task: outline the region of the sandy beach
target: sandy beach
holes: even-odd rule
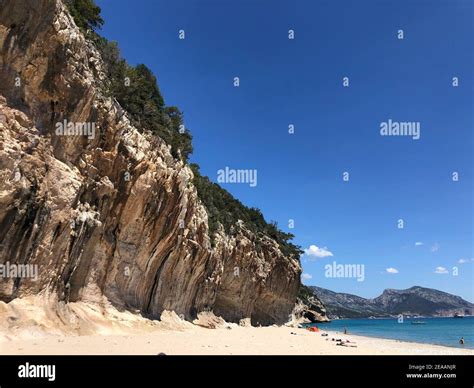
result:
[[[292,326],[244,327],[232,323],[228,323],[210,313],[203,313],[192,323],[181,319],[173,312],[163,312],[160,321],[146,319],[140,315],[129,311],[119,311],[107,302],[96,304],[79,302],[66,304],[58,303],[55,298],[34,296],[27,298],[17,299],[8,304],[0,302],[0,354],[7,355],[156,355],[160,353],[171,355],[456,355],[474,355],[474,350],[359,336],[328,331],[313,332]],[[337,345],[337,339],[350,342],[343,346]]]
[[[169,355],[452,355],[456,354],[473,355],[474,351],[469,349],[460,349],[433,345],[413,343],[351,335],[341,335],[329,331],[327,337],[322,336],[323,331],[314,333],[306,330],[287,327],[242,327],[210,329],[193,327],[182,330],[166,330],[160,329],[155,332],[138,335],[124,335],[49,337],[32,340],[11,341],[0,343],[0,353],[12,355],[83,355],[87,354],[100,355],[155,355],[162,353]],[[330,338],[349,340],[354,347],[339,346]]]

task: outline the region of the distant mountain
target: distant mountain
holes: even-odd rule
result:
[[[472,315],[474,311],[474,304],[467,301],[458,296],[437,290],[433,289],[416,286],[404,290],[386,289],[379,297],[372,299],[368,299],[350,294],[334,292],[320,287],[310,286],[309,289],[321,300],[325,307],[329,318],[347,318],[384,317],[401,314],[408,315],[435,316],[452,316],[456,313],[462,315]]]

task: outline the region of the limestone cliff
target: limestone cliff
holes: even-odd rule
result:
[[[276,241],[267,236],[256,236],[241,223],[236,224],[237,232],[231,236],[221,228],[215,237],[215,244],[211,246],[208,228],[208,215],[192,183],[193,173],[186,164],[172,157],[169,146],[158,137],[134,127],[117,101],[103,93],[102,86],[106,76],[100,54],[80,31],[60,0],[0,0],[0,263],[38,265],[38,278],[0,278],[0,300],[6,301],[34,294],[56,295],[59,300],[67,302],[81,301],[100,302],[104,296],[119,308],[138,311],[148,317],[159,318],[163,310],[172,310],[188,319],[195,318],[199,312],[211,310],[230,322],[250,317],[253,324],[285,323],[293,309],[300,284],[300,265],[298,257],[285,257]],[[74,136],[57,133],[55,125],[64,122],[95,123],[94,136]]]

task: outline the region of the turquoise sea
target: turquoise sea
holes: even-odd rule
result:
[[[357,334],[365,336],[393,339],[404,341],[443,345],[453,347],[461,347],[474,349],[474,316],[459,319],[451,318],[413,318],[409,319],[405,318],[403,323],[398,323],[397,318],[385,319],[347,319],[335,320],[328,323],[319,323],[315,325],[324,330],[343,332],[346,327],[349,334]],[[426,324],[417,325],[411,324],[412,321],[422,321]],[[459,345],[459,338],[464,337],[465,345]]]

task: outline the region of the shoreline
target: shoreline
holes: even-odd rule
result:
[[[389,340],[397,342],[401,342],[405,343],[421,345],[429,345],[445,347],[451,349],[468,350],[472,350],[474,353],[474,347],[470,347],[466,346],[464,347],[452,346],[444,344],[431,343],[425,342],[420,342],[412,340],[400,340],[392,338],[386,337],[379,337],[370,335],[362,334],[354,334],[350,333],[346,335],[349,336],[361,337],[371,339]],[[333,330],[325,330],[320,328],[320,330],[324,332],[331,333],[339,335],[345,335],[344,333],[339,331]]]
[[[48,336],[25,340],[12,339],[0,343],[0,355],[155,355],[162,353],[169,355],[474,355],[474,349],[462,349],[451,347],[394,340],[325,331],[313,332],[303,329],[283,326],[259,327],[238,327],[209,329],[194,325],[187,325],[187,327],[178,329],[173,328],[167,329],[160,328],[147,333],[140,334],[65,336]],[[335,339],[350,340],[345,346],[337,345]]]
[[[362,332],[362,333],[353,332],[350,328],[351,324],[355,321],[361,320],[362,321],[389,320],[393,320],[397,318],[391,317],[389,318],[384,317],[380,318],[346,318],[334,319],[328,322],[316,323],[308,323],[302,324],[306,327],[316,326],[321,330],[323,330],[340,335],[343,335],[343,328],[345,327],[349,328],[349,334],[357,336],[372,338],[377,339],[382,339],[398,341],[422,345],[434,345],[463,350],[464,349],[474,350],[474,342],[472,341],[468,342],[468,345],[460,346],[457,341],[447,343],[447,341],[444,343],[426,342],[421,339],[415,338],[396,338],[388,336],[383,336],[385,333],[377,333],[373,334],[369,332],[367,333]],[[437,320],[441,318],[452,320],[452,316],[422,316],[414,318],[409,318],[405,317],[406,323],[416,320],[421,319],[428,321],[431,320]],[[335,327],[331,327],[331,322],[345,323],[343,326]],[[474,315],[464,315],[463,318],[472,318]],[[472,333],[472,327],[470,331]]]
[[[345,336],[361,337],[366,339],[385,340],[391,341],[399,343],[404,343],[416,345],[429,346],[444,347],[442,348],[461,350],[461,351],[468,350],[472,351],[474,355],[474,347],[472,348],[466,346],[464,347],[452,346],[444,344],[431,343],[425,342],[420,342],[409,340],[400,340],[392,338],[384,337],[378,337],[369,335],[355,334],[350,333]],[[343,332],[328,330],[324,332],[340,335],[344,335]]]

